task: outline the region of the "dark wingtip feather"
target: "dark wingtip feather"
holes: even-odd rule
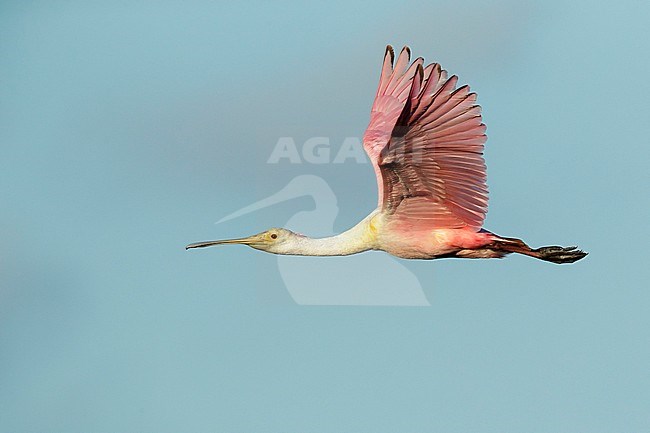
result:
[[[390,54],[391,62],[391,64],[393,64],[395,56],[394,50],[392,46],[389,43],[386,48],[385,57]]]
[[[417,73],[418,73],[420,77],[420,81],[422,81],[424,78],[424,69],[422,65],[423,64],[418,64],[417,69]]]
[[[411,51],[409,47],[408,46],[404,46],[401,51],[402,52],[406,51],[407,55],[407,57],[410,63],[411,55]]]

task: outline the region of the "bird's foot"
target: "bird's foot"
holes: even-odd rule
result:
[[[572,263],[583,258],[588,255],[588,253],[578,249],[574,246],[570,247],[552,246],[546,246],[548,247],[543,247],[533,250],[533,251],[539,259],[559,264],[568,263]]]

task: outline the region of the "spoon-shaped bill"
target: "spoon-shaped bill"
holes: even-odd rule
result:
[[[232,244],[240,244],[249,245],[255,241],[254,237],[249,237],[245,238],[231,239],[224,240],[206,241],[194,243],[190,244],[185,247],[186,250],[196,248],[203,248],[217,245]]]

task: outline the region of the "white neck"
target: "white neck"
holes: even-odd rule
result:
[[[281,254],[285,254],[309,256],[341,256],[354,254],[370,250],[375,248],[376,244],[369,228],[369,220],[373,215],[371,214],[355,226],[348,230],[335,236],[323,238],[312,238],[305,236],[297,236],[293,238],[277,253]]]

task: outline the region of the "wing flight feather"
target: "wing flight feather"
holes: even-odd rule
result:
[[[417,226],[436,228],[457,228],[468,227],[479,230],[487,213],[488,193],[486,182],[486,166],[482,155],[486,136],[480,106],[476,104],[477,96],[466,86],[457,87],[458,78],[447,74],[437,63],[423,67],[424,59],[418,58],[410,64],[410,50],[405,46],[394,65],[393,49],[389,46],[386,51],[377,94],[371,110],[371,119],[363,139],[364,147],[372,162],[377,176],[379,194],[378,207],[394,220]]]

